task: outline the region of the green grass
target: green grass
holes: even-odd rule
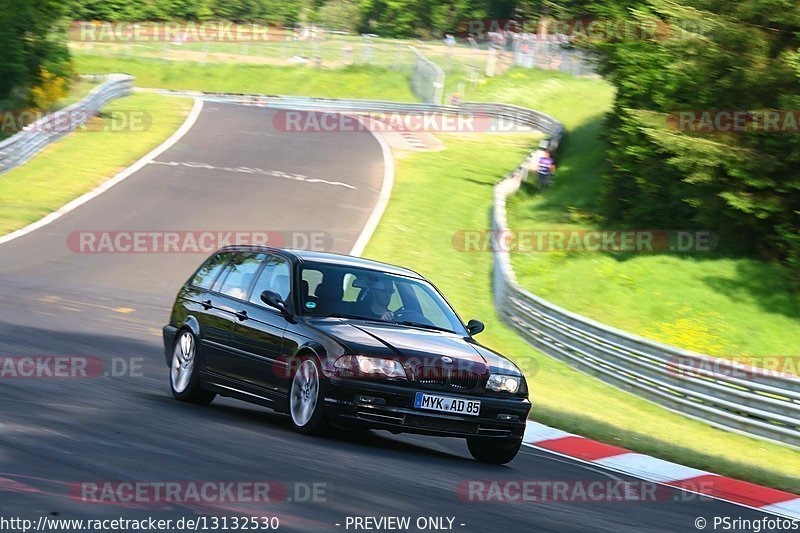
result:
[[[79,72],[97,74],[118,72],[131,74],[136,77],[135,84],[139,87],[150,87],[179,90],[296,95],[342,98],[381,98],[402,101],[415,101],[405,73],[367,66],[355,66],[338,69],[317,69],[306,66],[278,66],[257,64],[215,63],[206,64],[190,61],[164,61],[155,59],[106,57],[78,54],[74,58]]]
[[[621,254],[548,252],[512,254],[512,260],[519,282],[534,293],[570,310],[622,329],[685,348],[717,356],[764,363],[797,372],[797,348],[800,344],[800,296],[792,291],[788,273],[776,264],[745,258],[733,258],[710,253],[678,254]],[[543,71],[515,71],[482,85],[474,97],[508,102],[543,110],[565,123],[568,133],[559,153],[556,185],[541,196],[530,185],[509,201],[509,225],[516,230],[567,230],[604,229],[596,214],[604,165],[603,114],[609,110],[613,99],[612,88],[602,80],[573,78]]]
[[[471,138],[452,135],[442,137],[448,147],[445,151],[407,155],[399,159],[393,195],[381,222],[365,253],[369,257],[407,266],[424,274],[442,289],[465,320],[474,317],[482,319],[488,327],[478,338],[481,342],[512,357],[529,377],[534,419],[569,431],[683,464],[800,493],[800,455],[797,451],[720,430],[676,414],[602,383],[534,350],[515,333],[500,322],[492,302],[491,291],[492,260],[490,254],[482,252],[465,253],[455,250],[452,240],[457,231],[467,229],[487,229],[493,184],[514,167],[535,142],[531,139],[493,135]]]
[[[146,111],[152,118],[152,125],[144,131],[107,132],[85,131],[71,134],[47,148],[24,166],[3,174],[0,178],[0,235],[16,230],[43,217],[96,186],[136,161],[165,140],[181,125],[191,108],[191,100],[153,94],[136,94],[113,102],[103,110],[108,112],[137,110]]]

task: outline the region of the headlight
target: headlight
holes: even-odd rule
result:
[[[521,378],[513,376],[498,374],[491,374],[487,383],[487,388],[492,391],[503,392],[516,393],[520,387]]]
[[[394,378],[406,378],[406,374],[402,365],[396,360],[356,355],[346,355],[339,358],[334,362],[333,367],[341,374],[349,376],[364,376]]]

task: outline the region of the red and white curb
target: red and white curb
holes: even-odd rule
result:
[[[598,442],[528,420],[522,444],[648,481],[659,483],[724,501],[794,519],[800,519],[800,496],[790,493],[722,476],[633,452],[623,448]]]

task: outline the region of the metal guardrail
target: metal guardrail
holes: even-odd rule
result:
[[[79,127],[96,114],[111,100],[127,95],[132,92],[133,76],[113,74],[106,76],[95,76],[90,78],[99,81],[104,80],[103,84],[91,91],[85,98],[61,110],[49,114],[0,143],[0,174],[26,163],[48,145]]]
[[[798,447],[800,443],[800,377],[768,371],[750,366],[688,351],[625,332],[568,311],[532,294],[517,283],[508,252],[494,248],[493,285],[495,304],[502,319],[522,334],[527,341],[545,354],[565,362],[614,386],[676,411],[714,426]],[[495,186],[492,215],[492,237],[499,240],[509,232],[506,214],[506,199],[518,191],[533,159],[532,153],[525,161]],[[542,130],[551,135],[551,150],[557,146],[564,130],[560,126],[552,130]]]
[[[625,332],[570,312],[536,296],[519,285],[513,271],[508,252],[494,248],[493,291],[495,304],[502,319],[522,334],[528,342],[546,354],[569,364],[610,384],[673,410],[715,426],[800,447],[800,377],[772,372],[684,350]],[[380,101],[214,93],[179,93],[216,101],[270,106],[275,108],[344,112],[436,112],[446,114],[466,113],[497,118],[540,131],[548,136],[548,148],[553,151],[557,149],[564,132],[562,124],[548,115],[523,107],[505,104],[467,102],[458,106]],[[497,240],[509,232],[506,215],[506,199],[516,193],[527,176],[535,155],[531,153],[522,163],[495,186],[491,219],[492,236]]]

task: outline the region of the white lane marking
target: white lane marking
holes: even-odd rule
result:
[[[203,101],[195,98],[193,108],[182,125],[164,142],[135,163],[101,184],[91,191],[86,193],[39,220],[4,236],[0,237],[0,245],[19,237],[23,236],[49,224],[64,215],[105,192],[136,172],[177,143],[195,124],[203,108]]]
[[[217,167],[206,163],[186,161],[185,162],[167,161],[151,161],[150,164],[156,165],[175,166],[179,166],[196,169],[200,169],[236,173],[253,174],[309,183],[319,183],[334,186],[344,187],[350,189],[357,189],[352,185],[337,181],[333,181],[319,178],[313,178],[303,175],[274,170],[246,167]]]
[[[370,130],[370,134],[374,137],[381,147],[384,163],[384,171],[382,187],[376,204],[370,216],[350,252],[351,256],[361,256],[368,243],[375,231],[384,213],[392,193],[395,171],[394,159],[390,148],[384,139],[377,133]]]

